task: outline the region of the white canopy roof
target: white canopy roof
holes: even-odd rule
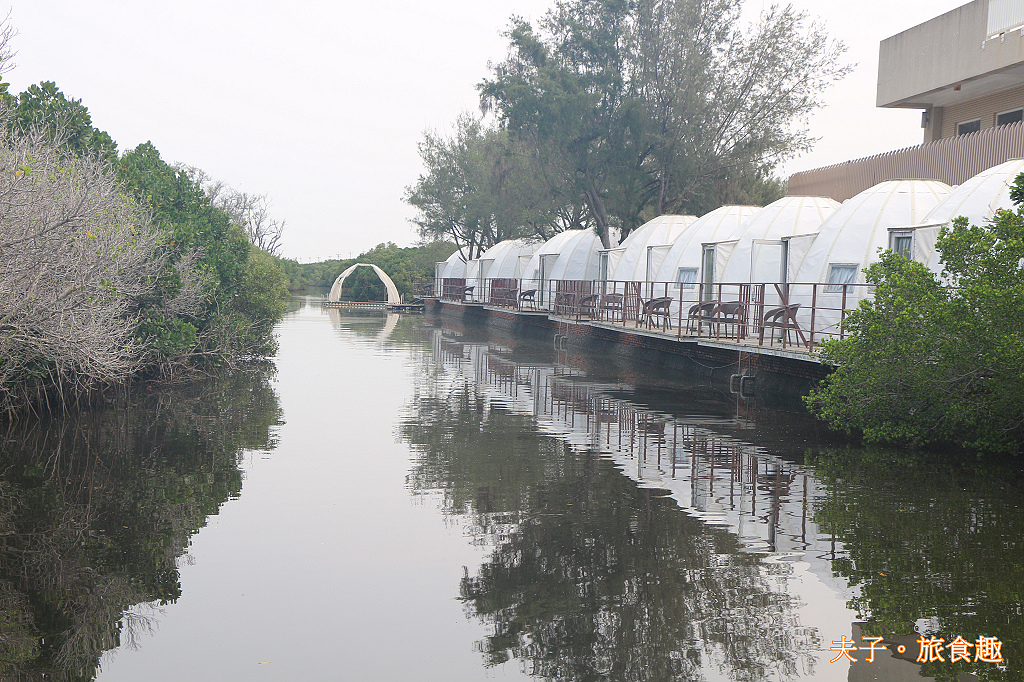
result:
[[[530,280],[538,280],[540,275],[539,271],[540,267],[540,258],[543,256],[558,256],[561,252],[563,245],[571,240],[578,233],[583,232],[583,230],[567,230],[557,234],[542,244],[538,250],[533,253],[527,265],[524,269],[522,275],[523,279]]]
[[[1024,171],[1024,159],[1012,159],[983,171],[969,179],[955,189],[920,221],[922,225],[946,223],[959,216],[966,216],[972,225],[983,225],[992,218],[997,210],[1014,208],[1010,198],[1010,190],[1017,176]]]
[[[856,265],[856,274],[851,283],[864,283],[862,268],[878,260],[878,251],[889,247],[889,227],[917,224],[953,190],[944,183],[933,180],[893,180],[882,182],[865,190],[848,200],[822,224],[817,236],[799,267],[795,269],[794,282],[805,283],[828,282],[830,264]]]
[[[596,280],[599,276],[599,256],[603,245],[598,235],[592,230],[582,230],[562,245],[562,249],[550,275],[550,279],[561,280]],[[618,244],[617,230],[611,229],[610,240],[613,247]]]
[[[541,258],[549,259],[545,262],[544,277],[548,280],[596,280],[599,276],[599,256],[603,245],[598,235],[592,230],[567,230],[556,235],[543,244],[534,254],[523,272],[523,279],[539,280]],[[617,244],[617,232],[612,230],[611,239],[613,245]]]
[[[737,240],[723,267],[716,269],[714,281],[732,283],[775,281],[781,280],[781,238],[817,232],[824,221],[841,205],[837,202],[827,197],[795,196],[786,196],[764,207],[749,217],[728,240]],[[778,242],[778,246],[773,248],[760,242]]]
[[[794,283],[831,283],[834,287],[818,287],[815,326],[817,332],[837,333],[841,322],[840,308],[844,299],[846,308],[853,308],[868,293],[865,287],[843,287],[842,284],[861,284],[865,282],[863,269],[879,259],[879,250],[889,248],[889,228],[917,224],[953,190],[944,183],[933,180],[893,180],[880,183],[849,199],[826,220],[798,266],[790,265]],[[809,309],[812,299],[811,287],[797,287],[791,291],[790,303],[798,303]],[[807,313],[801,312],[801,324],[807,324]]]
[[[459,250],[457,250],[444,261],[436,265],[440,266],[436,270],[438,278],[442,279],[451,278],[464,278],[466,273],[466,264]]]
[[[760,207],[728,205],[714,210],[698,219],[679,235],[665,255],[652,280],[656,282],[676,282],[679,267],[700,268],[703,255],[703,243],[724,241],[738,231],[743,223],[758,211]]]
[[[697,220],[696,216],[682,215],[663,215],[649,221],[633,231],[624,239],[609,265],[608,279],[623,281],[646,281],[648,277],[648,247],[654,246],[669,245],[689,226]]]
[[[529,258],[521,258],[531,256],[541,247],[542,243],[520,239],[500,241],[482,254],[480,258],[470,262],[470,266],[467,270],[467,276],[483,279],[508,278],[520,278]]]
[[[1010,190],[1017,176],[1024,171],[1024,159],[1012,159],[983,171],[969,179],[955,189],[923,219],[914,234],[914,258],[926,264],[934,273],[941,273],[943,267],[939,260],[940,255],[935,248],[936,238],[941,227],[948,224],[956,217],[964,215],[972,225],[984,225],[993,218],[997,210],[1014,208],[1010,195]]]

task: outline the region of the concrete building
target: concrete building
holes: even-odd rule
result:
[[[925,143],[1022,121],[1024,116],[1024,2],[1020,0],[976,0],[882,41],[880,45],[876,106],[921,109]]]
[[[791,175],[788,189],[790,194],[827,196],[842,202],[881,181],[909,178],[936,179],[955,187],[988,168],[1014,158],[1024,157],[1024,0],[976,0],[880,42],[876,103],[880,107],[921,109],[923,144]]]

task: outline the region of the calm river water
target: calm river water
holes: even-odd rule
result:
[[[124,681],[342,680],[363,681],[551,680],[556,681],[975,679],[1021,680],[1024,655],[1024,494],[1019,462],[951,464],[942,457],[854,447],[824,438],[801,412],[731,395],[694,381],[443,326],[422,317],[340,314],[299,299],[281,326],[277,368],[231,374],[180,389],[142,388],[125,405],[7,432],[0,498],[0,679]]]

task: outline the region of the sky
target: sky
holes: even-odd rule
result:
[[[110,133],[122,151],[151,140],[166,161],[192,165],[241,191],[269,195],[273,217],[285,221],[282,255],[304,262],[352,257],[388,240],[405,247],[417,242],[413,210],[401,197],[423,171],[416,149],[425,131],[448,132],[460,112],[478,110],[477,84],[489,74],[488,64],[504,59],[507,43],[501,34],[512,15],[540,19],[554,0],[375,0],[371,2],[231,0],[12,0],[9,20],[18,33],[13,42],[16,67],[4,77],[14,93],[47,79],[89,108],[95,126]],[[784,165],[782,175],[922,143],[919,111],[878,109],[874,106],[879,41],[965,3],[958,0],[794,0],[793,5],[824,23],[829,34],[847,45],[846,60],[857,65],[851,74],[823,94],[825,105],[807,121],[812,135],[819,138],[814,150]],[[754,16],[769,3],[747,0],[747,12]]]

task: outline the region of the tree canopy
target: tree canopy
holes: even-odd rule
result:
[[[940,279],[922,265],[889,251],[866,271],[867,282],[877,284],[874,299],[864,301],[846,320],[849,338],[825,342],[820,353],[822,360],[836,365],[836,371],[807,399],[811,409],[833,426],[849,432],[861,432],[868,441],[889,441],[915,444],[948,443],[985,451],[1018,451],[1024,441],[1024,407],[1019,398],[1024,369],[1024,269],[1024,173],[1017,178],[1011,195],[1018,207],[1013,211],[999,211],[989,225],[973,226],[963,217],[941,231],[937,244],[945,269]]]
[[[93,127],[90,113],[80,100],[68,99],[52,81],[44,81],[39,84],[29,86],[27,90],[15,96],[7,95],[7,105],[12,112],[7,125],[14,131],[28,132],[36,128],[43,133],[50,143],[59,141],[60,145],[79,156],[91,156],[113,162],[117,160],[117,145],[108,133]]]
[[[0,407],[11,412],[27,407],[56,407],[137,376],[269,355],[274,349],[272,325],[284,313],[287,277],[275,260],[257,247],[277,244],[260,238],[268,218],[254,215],[259,202],[236,208],[215,205],[197,177],[165,162],[151,142],[119,155],[110,135],[93,127],[91,116],[81,101],[66,97],[53,82],[43,82],[18,95],[8,94],[6,84],[0,84],[0,156],[9,172],[0,177],[0,192],[7,198],[0,210]],[[0,73],[7,65],[9,29],[0,21]]]
[[[725,203],[766,203],[782,195],[782,184],[771,175],[780,162],[809,149],[813,141],[804,125],[808,114],[820,105],[823,88],[849,70],[840,61],[844,46],[829,39],[821,27],[790,7],[770,7],[752,26],[740,28],[742,0],[560,0],[536,26],[514,16],[507,32],[509,54],[478,87],[486,122],[473,131],[461,123],[450,141],[429,133],[420,149],[427,171],[407,193],[407,199],[422,211],[417,223],[429,231],[456,222],[462,230],[446,232],[461,245],[493,239],[478,222],[464,220],[443,201],[426,201],[446,179],[473,177],[461,172],[478,152],[464,141],[493,134],[506,136],[506,152],[525,168],[530,182],[546,184],[545,200],[536,204],[547,212],[549,225],[565,227],[592,224],[609,247],[612,226],[625,235],[648,219],[670,212],[704,213]],[[485,183],[462,181],[457,206],[494,201],[501,207],[507,203]],[[514,236],[526,236],[530,224],[512,212],[511,217]],[[580,214],[572,226],[552,219],[557,214],[570,215]]]
[[[465,113],[456,121],[454,135],[450,138],[428,132],[419,146],[420,156],[429,172],[406,191],[405,200],[421,211],[415,221],[424,240],[454,240],[466,259],[476,258],[488,248],[503,240],[522,237],[545,239],[562,230],[586,227],[590,224],[578,195],[573,195],[557,181],[558,171],[531,145],[510,135],[507,130],[485,125],[482,120]]]

